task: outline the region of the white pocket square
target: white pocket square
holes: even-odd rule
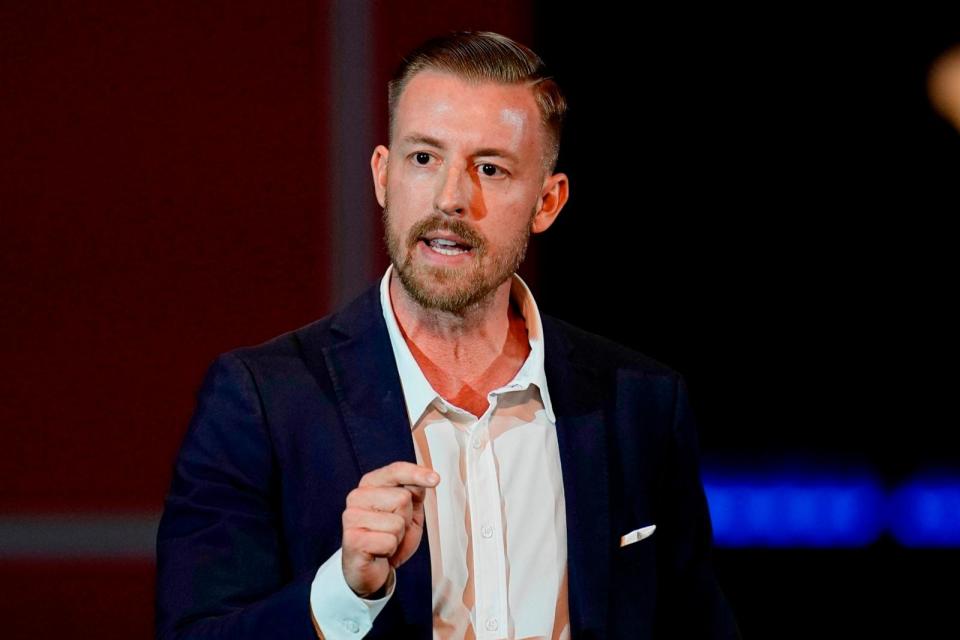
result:
[[[621,536],[620,543],[621,547],[638,542],[648,537],[653,534],[656,528],[656,525],[651,525],[639,528]]]

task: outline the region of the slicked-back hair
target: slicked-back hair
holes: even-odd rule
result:
[[[478,83],[491,82],[506,84],[525,84],[530,86],[539,110],[546,138],[543,166],[547,175],[553,174],[558,156],[562,125],[567,107],[567,102],[558,84],[548,73],[545,64],[537,54],[527,47],[497,33],[482,31],[457,31],[430,39],[405,56],[388,84],[389,134],[391,144],[393,139],[395,113],[401,94],[413,77],[420,71],[429,70],[452,74],[465,81]]]

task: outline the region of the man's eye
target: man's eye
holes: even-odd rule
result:
[[[488,163],[484,163],[480,165],[480,171],[488,177],[496,177],[505,173],[501,168],[496,165]]]
[[[426,165],[430,160],[430,154],[423,152],[418,152],[414,154],[414,158],[417,163],[421,165]]]

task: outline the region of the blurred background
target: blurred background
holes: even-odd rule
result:
[[[459,28],[496,30],[533,47],[553,70],[571,103],[558,168],[571,178],[571,198],[555,226],[532,240],[523,274],[543,311],[625,343],[681,371],[691,387],[717,544],[716,569],[746,638],[853,637],[879,632],[915,638],[955,633],[960,559],[960,439],[956,434],[954,361],[956,232],[950,232],[960,158],[954,45],[960,44],[957,15],[917,8],[895,14],[671,9],[583,5],[573,14],[550,2],[249,2],[159,3],[130,1],[0,3],[0,281],[2,346],[0,488],[0,613],[6,638],[51,637],[145,638],[153,636],[153,546],[157,519],[203,372],[218,353],[268,339],[333,311],[379,277],[387,264],[368,164],[373,147],[386,139],[386,82],[402,54],[429,36]]]

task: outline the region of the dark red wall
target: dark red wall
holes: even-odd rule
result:
[[[0,456],[0,511],[6,519],[61,514],[159,513],[176,450],[188,421],[203,372],[218,352],[264,340],[331,311],[329,263],[337,252],[356,248],[330,246],[329,175],[337,155],[328,148],[331,117],[330,54],[333,3],[286,0],[279,2],[158,3],[127,1],[87,3],[5,3],[0,9],[0,283],[2,346],[0,421],[6,437]],[[0,555],[0,612],[5,638],[71,635],[132,638],[152,636],[153,558],[25,559]],[[355,69],[376,87],[376,134],[385,132],[386,77],[404,51],[429,35],[455,28],[492,28],[524,40],[529,35],[530,19],[526,3],[489,2],[449,8],[445,3],[376,3],[368,25],[375,69]],[[378,244],[367,248],[382,269],[387,264]],[[378,222],[379,211],[358,212]]]
[[[0,404],[0,422],[12,432],[4,452],[0,502],[4,509],[156,509],[168,479],[171,457],[187,419],[202,369],[217,353],[311,319],[325,309],[327,284],[321,271],[326,227],[322,203],[327,159],[319,151],[325,125],[324,79],[315,8],[309,3],[189,3],[173,9],[150,3],[115,2],[110,9],[26,3],[0,21],[4,66],[0,188],[4,193],[3,386],[11,401]]]

